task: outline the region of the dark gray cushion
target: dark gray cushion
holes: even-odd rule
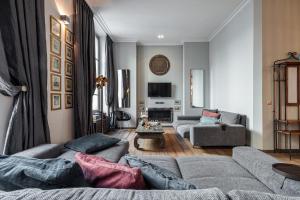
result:
[[[201,117],[201,115],[197,115],[199,116],[177,116],[177,120],[180,121],[199,121]]]
[[[238,114],[224,111],[220,111],[221,117],[221,122],[222,122],[226,124],[239,124],[240,122],[240,115]]]
[[[120,139],[111,137],[105,135],[100,133],[96,133],[96,134],[89,135],[82,137],[79,138],[65,144],[65,147],[72,150],[84,153],[91,153],[105,149],[112,146],[120,141]]]
[[[142,160],[134,156],[129,155],[125,155],[124,157],[127,161],[131,167],[137,167],[141,169],[143,177],[144,177],[145,181],[149,184],[151,188],[157,189],[168,190],[182,190],[193,189],[197,188],[194,185],[190,184],[177,176],[172,172],[168,170]]]
[[[0,189],[5,191],[18,190],[18,189],[31,188],[52,189],[66,187],[81,187],[87,185],[84,179],[83,174],[79,165],[73,162],[68,161],[63,159],[39,159],[22,157],[12,156],[0,156]]]
[[[20,190],[12,192],[0,192],[0,199],[9,200],[69,200],[227,200],[226,196],[219,189],[215,188],[208,189],[202,190],[187,190],[183,191],[165,190],[131,190],[109,189],[83,188],[76,188],[72,189],[50,190],[46,191],[35,189]]]
[[[117,163],[120,159],[123,156],[128,153],[129,143],[130,142],[122,140],[113,146],[103,150],[96,152],[92,153],[92,155],[97,155],[102,157],[112,162]],[[75,157],[74,157],[77,152],[72,150],[65,149],[65,152],[60,155],[59,158],[63,158],[71,161],[75,161]]]
[[[238,164],[229,157],[225,156],[193,156],[191,157],[180,157],[176,159],[180,169],[183,178],[193,184],[200,189],[213,187],[217,187],[221,189],[224,193],[228,192],[234,189],[255,190],[265,192],[273,192],[259,181],[245,169]]]
[[[298,200],[300,199],[299,197],[295,197],[283,196],[275,194],[265,193],[253,191],[252,191],[235,190],[231,191],[227,194],[230,199],[231,200]]]
[[[50,158],[55,158],[61,154],[64,147],[62,146],[64,145],[54,144],[44,144],[36,147],[31,148],[27,150],[14,154],[14,156],[19,156],[26,157],[43,159]]]

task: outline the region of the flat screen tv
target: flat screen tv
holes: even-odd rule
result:
[[[172,87],[171,83],[154,83],[149,82],[148,85],[148,97],[171,97],[171,92],[172,94],[171,87]]]

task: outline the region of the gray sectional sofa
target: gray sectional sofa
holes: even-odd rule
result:
[[[200,146],[204,147],[213,146],[242,146],[246,145],[246,129],[247,117],[244,115],[223,111],[215,111],[221,114],[220,120],[222,124],[201,124],[200,121],[201,116],[178,116],[177,121],[173,123],[173,126],[179,135],[184,138],[189,137],[191,142],[193,146]]]
[[[280,161],[260,151],[250,147],[237,147],[233,149],[233,158],[224,156],[203,156],[181,157],[175,158],[168,156],[145,156],[139,157],[142,159],[174,172],[178,176],[195,185],[199,189],[182,191],[136,190],[103,189],[91,188],[76,188],[51,190],[27,189],[10,192],[0,192],[0,199],[17,199],[62,200],[66,199],[71,200],[79,199],[83,200],[94,199],[122,200],[129,199],[141,199],[146,200],[155,199],[159,200],[164,199],[174,199],[183,200],[187,199],[214,200],[257,200],[292,200],[300,199],[300,182],[288,179],[276,173],[272,169],[272,164]],[[74,152],[70,153],[68,150],[64,150],[60,145],[43,145],[17,154],[15,155],[22,156],[45,158],[50,157],[62,157],[70,160],[74,160]],[[121,156],[127,152],[128,148],[128,142],[123,141],[117,145],[96,154],[117,162],[123,163]],[[118,154],[113,158],[112,154]],[[116,157],[120,159],[118,162]]]

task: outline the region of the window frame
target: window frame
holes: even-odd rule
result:
[[[96,48],[96,44],[98,47],[98,55],[96,55],[96,49],[95,52],[95,61],[96,73],[96,77],[100,75],[101,73],[101,65],[100,67],[101,63],[101,59],[100,54],[101,56],[100,50],[101,46],[100,45],[100,37],[99,35],[95,35],[95,50]],[[100,105],[101,101],[100,96],[100,90],[96,88],[96,89],[93,96],[96,95],[98,96],[97,109],[94,109],[93,107],[93,111],[100,111]]]

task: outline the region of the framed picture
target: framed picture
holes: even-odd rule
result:
[[[73,34],[70,30],[66,28],[65,31],[65,42],[71,45],[73,45],[73,39],[74,41]]]
[[[50,30],[51,34],[52,34],[60,38],[61,38],[61,25],[59,21],[55,18],[52,16],[50,16]]]
[[[50,77],[51,91],[61,91],[61,76],[56,74],[51,74]]]
[[[71,94],[65,94],[65,108],[72,108],[73,106],[73,95]]]
[[[73,76],[73,64],[70,62],[66,60],[65,63],[65,75],[71,77]]]
[[[71,78],[65,77],[65,91],[68,92],[72,92],[73,90],[73,82]]]
[[[51,34],[50,41],[50,49],[51,53],[53,53],[59,56],[61,56],[61,43],[60,39],[52,35]]]
[[[61,94],[55,93],[51,93],[51,110],[60,110],[61,108]]]
[[[65,47],[65,58],[68,60],[73,61],[73,48],[69,45],[66,44]]]
[[[60,58],[56,56],[51,54],[50,57],[50,71],[53,72],[57,73],[61,73],[61,58]]]

